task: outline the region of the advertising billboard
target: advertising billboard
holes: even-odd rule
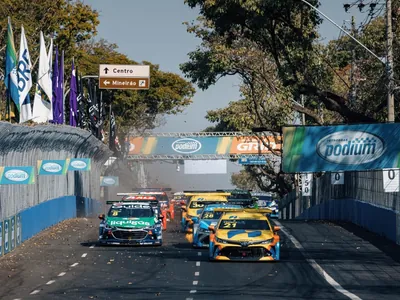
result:
[[[66,174],[67,170],[67,165],[66,160],[38,160],[37,164],[38,166],[38,175],[61,175]]]
[[[35,180],[35,172],[34,167],[30,166],[17,166],[15,167],[0,167],[0,185],[11,184],[34,184]]]
[[[89,158],[74,158],[72,159],[67,159],[68,166],[68,170],[71,171],[90,171],[91,169],[91,159]]]
[[[211,137],[134,137],[130,138],[130,146],[129,155],[209,155],[215,154],[217,155],[236,154],[240,155],[257,154],[271,154],[271,151],[256,137],[221,137],[213,136]],[[271,148],[278,152],[281,151],[281,140],[280,136],[276,137],[271,136],[269,137],[263,137],[265,143],[269,144]]]
[[[400,152],[400,124],[392,123],[384,124],[369,124],[325,126],[283,127],[283,157],[282,170],[287,173],[315,172],[324,171],[357,171],[374,170],[388,168],[398,168],[400,164],[399,156]]]

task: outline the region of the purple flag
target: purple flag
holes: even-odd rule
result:
[[[59,124],[60,124],[58,118],[59,113],[58,108],[58,100],[59,102],[58,95],[58,90],[59,80],[58,75],[59,77],[58,63],[58,59],[59,55],[58,51],[58,47],[56,47],[56,51],[55,58],[53,66],[52,85],[52,97],[53,115],[53,119],[52,123]]]
[[[77,88],[77,82],[76,78],[74,62],[72,62],[72,71],[70,85],[70,125],[76,127],[77,125],[77,93],[78,95]]]
[[[58,124],[63,124],[64,122],[64,51],[62,51],[60,66],[59,71],[58,80],[59,80],[57,93],[58,115]]]

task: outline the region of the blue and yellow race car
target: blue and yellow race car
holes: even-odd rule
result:
[[[238,205],[234,205],[222,203],[223,204],[212,204],[205,206],[201,214],[198,218],[193,218],[194,223],[193,227],[193,231],[192,244],[194,248],[201,248],[205,247],[205,248],[209,247],[209,238],[210,232],[208,228],[211,225],[216,225],[219,219],[223,213],[221,212],[215,212],[214,210],[219,208],[226,209],[240,209],[244,207]]]
[[[231,194],[227,193],[215,192],[199,192],[191,193],[185,192],[185,195],[190,196],[190,198],[187,205],[181,205],[182,213],[182,219],[181,221],[182,231],[186,233],[191,233],[193,230],[194,218],[198,218],[201,213],[202,213],[203,209],[206,205],[218,203],[228,203],[227,197]]]
[[[220,209],[215,209],[214,212],[223,212],[223,214],[218,222],[215,226],[209,225],[210,234],[209,261],[222,260],[228,261],[230,260],[241,261],[245,260],[258,261],[276,261],[280,260],[280,238],[277,232],[281,229],[277,226],[272,226],[267,215],[272,211],[268,209],[245,209],[240,210]]]

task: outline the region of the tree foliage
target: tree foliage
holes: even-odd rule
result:
[[[7,24],[7,18],[11,17],[17,52],[19,48],[20,25],[24,26],[33,63],[34,63],[33,80],[36,81],[36,71],[39,54],[39,35],[42,30],[48,45],[50,37],[54,36],[54,45],[65,52],[65,70],[66,86],[68,90],[71,69],[71,63],[73,58],[78,68],[79,73],[83,75],[97,75],[99,71],[99,64],[136,64],[140,63],[128,58],[125,54],[119,52],[117,45],[102,39],[94,41],[93,37],[97,34],[97,26],[99,25],[98,12],[91,7],[78,0],[42,0],[38,1],[22,0],[3,0],[0,10],[0,62],[4,65]],[[159,65],[146,62],[140,62],[150,66],[151,72],[151,84],[149,90],[133,91],[117,91],[113,93],[107,90],[103,90],[103,99],[108,103],[112,102],[120,135],[124,135],[131,130],[142,130],[154,128],[157,124],[159,117],[165,114],[175,114],[182,111],[184,107],[190,104],[195,91],[191,83],[185,80],[176,74],[160,70]],[[0,88],[4,92],[4,84]],[[85,79],[84,84],[88,85]]]

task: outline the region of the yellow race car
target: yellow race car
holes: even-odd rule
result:
[[[190,198],[187,205],[181,205],[182,211],[182,218],[181,223],[182,231],[188,233],[192,232],[194,223],[202,213],[204,206],[211,204],[226,203],[228,202],[228,196],[230,196],[230,193],[213,192],[194,192],[196,193],[185,192],[185,196],[190,196]]]
[[[262,261],[278,261],[280,258],[280,238],[277,232],[281,229],[277,226],[272,226],[267,215],[271,213],[271,209],[253,209],[246,208],[242,209],[216,209],[214,210],[224,212],[216,226],[209,226],[210,233],[209,256],[209,261],[220,260],[232,260],[239,261],[243,260]]]

